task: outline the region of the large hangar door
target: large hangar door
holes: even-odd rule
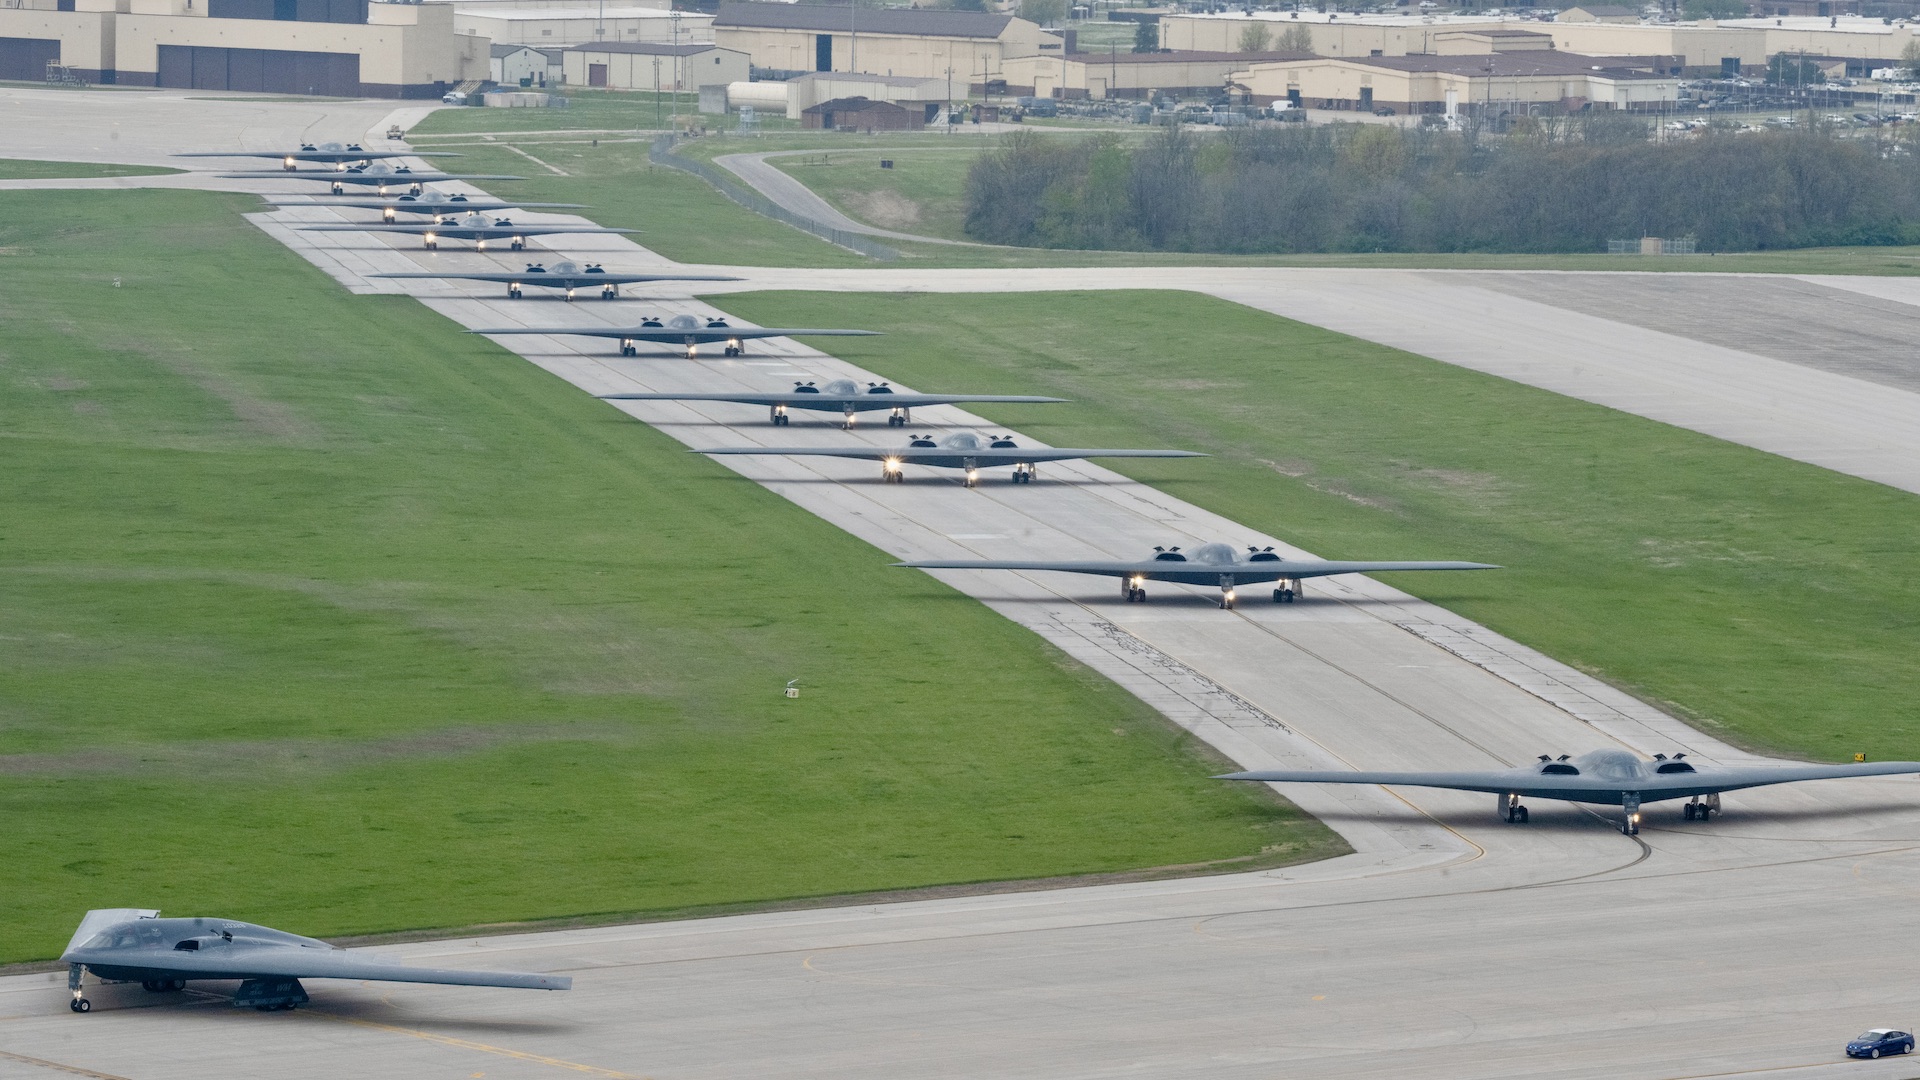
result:
[[[831,72],[833,68],[832,58],[833,54],[832,36],[828,34],[817,34],[815,44],[816,51],[815,64],[815,70],[821,72]]]
[[[60,41],[56,39],[43,39],[8,37],[0,37],[0,79],[36,82],[45,80],[47,62],[60,60]]]
[[[352,97],[361,95],[358,54],[174,46],[160,45],[157,84],[163,87]]]

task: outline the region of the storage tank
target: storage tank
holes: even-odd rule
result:
[[[759,113],[785,116],[788,110],[789,88],[785,82],[747,82],[731,82],[727,87],[727,106],[733,110],[745,106],[752,106]]]

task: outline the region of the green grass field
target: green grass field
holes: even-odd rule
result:
[[[0,180],[29,179],[50,179],[160,175],[178,173],[184,170],[170,168],[132,165],[14,159],[0,158]]]
[[[981,151],[978,139],[969,139],[969,145],[903,149],[843,150],[768,159],[769,163],[797,179],[851,218],[882,228],[965,241],[964,184],[968,170]],[[890,169],[878,167],[882,158],[893,162]]]
[[[494,108],[472,107],[438,109],[408,130],[409,138],[481,133],[557,132],[591,130],[622,131],[674,129],[676,116],[731,124],[716,117],[701,117],[698,111],[698,92],[684,91],[678,95],[643,92],[602,91],[576,87],[552,87],[547,91],[567,98],[566,108]],[[761,117],[761,128],[775,131],[799,127],[782,116]]]
[[[1226,516],[1334,558],[1470,559],[1506,565],[1497,574],[1402,576],[1392,582],[1687,716],[1737,743],[1827,759],[1920,757],[1920,663],[1912,639],[1920,620],[1920,581],[1911,572],[1912,538],[1920,529],[1920,499],[1899,491],[1194,294],[1142,292],[1044,295],[764,294],[726,297],[726,309],[765,325],[848,325],[884,328],[888,336],[835,343],[835,354],[918,389],[1054,394],[1075,399],[1071,408],[979,412],[1055,445],[1168,445],[1212,452],[1207,461],[1117,463],[1121,470]]]
[[[85,908],[134,905],[243,918],[322,935],[692,910],[877,890],[1214,862],[1318,857],[1341,849],[1328,831],[1256,791],[1211,781],[1200,749],[1131,697],[993,613],[919,575],[886,569],[886,556],[402,297],[355,297],[237,216],[252,199],[193,192],[7,192],[0,247],[33,252],[35,270],[0,292],[0,434],[8,462],[0,477],[0,767],[1,963],[54,956]]]
[[[881,264],[734,205],[699,178],[648,164],[645,142],[548,142],[531,151],[572,175],[547,175],[502,146],[454,140],[432,144],[468,155],[457,162],[463,168],[528,176],[526,182],[497,186],[496,191],[533,200],[583,202],[595,208],[586,214],[603,225],[642,228],[637,241],[677,261],[695,263],[777,266],[876,266]],[[1920,247],[1837,248],[1682,257],[1586,255],[1348,254],[1255,257],[1170,253],[1098,252],[923,244],[886,240],[904,256],[898,265],[916,267],[1051,266],[1273,266],[1438,269],[1556,270],[1910,275],[1920,273]],[[805,137],[785,135],[756,139],[705,139],[682,151],[688,156],[710,158],[719,154],[810,147]],[[832,157],[844,143],[819,144]]]

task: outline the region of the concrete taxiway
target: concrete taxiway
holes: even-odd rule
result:
[[[129,987],[98,988],[92,1015],[68,1014],[60,975],[0,978],[0,1074],[128,1077],[547,1076],[1544,1076],[1914,1075],[1902,1062],[1835,1064],[1844,1038],[1867,1026],[1909,1024],[1920,981],[1899,946],[1920,922],[1920,780],[1883,778],[1739,793],[1712,824],[1681,823],[1676,806],[1653,806],[1640,838],[1623,837],[1601,813],[1541,802],[1526,827],[1498,822],[1491,797],[1419,790],[1293,788],[1287,793],[1350,839],[1355,855],[1265,873],[410,945],[391,949],[413,962],[572,972],[571,994],[319,983],[312,1009],[269,1017],[231,1011],[217,995],[153,996]],[[1107,583],[1077,577],[955,572],[941,577],[1100,669],[1245,766],[1485,767],[1610,745],[1737,762],[1740,752],[1469,621],[1363,578],[1310,583],[1305,603],[1216,609],[1206,591],[1160,586],[1148,605],[1123,605]],[[1158,544],[1215,540],[1288,546],[1089,463],[1044,466],[1033,486],[991,481],[972,491],[929,471],[883,486],[870,462],[735,457],[728,466],[896,556],[1124,557]],[[778,341],[737,360],[682,361],[668,351],[621,359],[606,340],[524,336],[509,345],[584,391],[766,388],[798,378],[871,377],[839,359]],[[289,227],[337,211],[302,206],[256,220],[353,289],[394,291],[364,273],[517,260]],[[688,445],[898,443],[886,427],[842,434],[830,421],[772,429],[752,407],[631,402],[623,407]],[[465,326],[625,321],[633,304],[511,302],[484,286],[415,282],[424,301]],[[1369,297],[1321,270],[1282,279],[1236,270],[1207,289],[1246,289],[1277,305],[1276,282],[1355,320]],[[1509,325],[1565,338],[1592,330],[1562,309],[1466,284],[1503,303]],[[839,271],[751,271],[750,287],[874,288]],[[621,237],[556,238],[563,255],[658,266]],[[949,408],[915,411],[916,428],[974,427],[978,418]],[[1456,314],[1431,339],[1448,348],[1486,342]],[[1415,313],[1443,309],[1442,290],[1407,276]],[[879,271],[895,286],[929,287],[943,272]],[[1888,431],[1920,448],[1920,427],[1889,414]],[[1018,288],[1020,271],[993,270],[972,281]],[[656,313],[714,310],[684,299],[648,305]],[[1831,379],[1861,380],[1784,360],[1771,362]]]

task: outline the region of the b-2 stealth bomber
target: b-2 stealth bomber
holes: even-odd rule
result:
[[[744,328],[731,326],[724,318],[702,318],[689,314],[680,314],[663,321],[656,318],[644,320],[637,328],[579,328],[573,327],[474,329],[464,332],[492,336],[517,335],[562,335],[618,338],[621,356],[637,356],[639,342],[678,344],[686,348],[686,359],[695,359],[698,345],[725,341],[724,355],[730,357],[744,356],[746,340],[783,337],[874,336],[878,332],[847,329]]]
[[[581,264],[567,259],[548,264],[529,264],[524,271],[461,273],[439,272],[412,272],[373,274],[370,278],[472,280],[507,284],[509,299],[522,299],[524,285],[565,289],[565,299],[571,303],[576,289],[598,287],[604,300],[612,300],[620,296],[620,285],[664,281],[737,281],[737,277],[661,272],[624,273],[607,271],[598,263]]]
[[[417,172],[405,166],[392,166],[376,163],[340,171],[308,170],[286,172],[260,171],[217,174],[221,178],[244,179],[283,179],[308,180],[330,183],[333,195],[344,194],[345,185],[372,186],[383,196],[389,188],[405,187],[410,194],[420,195],[426,183],[462,180],[523,180],[524,177],[500,174],[451,174],[428,170]]]
[[[1799,764],[1733,767],[1690,763],[1683,753],[1646,760],[1625,749],[1601,749],[1577,757],[1540,755],[1536,763],[1507,770],[1422,772],[1299,770],[1260,770],[1225,774],[1215,779],[1264,782],[1358,784],[1437,788],[1497,794],[1499,811],[1509,823],[1525,823],[1529,816],[1521,798],[1528,797],[1623,807],[1625,815],[1620,829],[1629,836],[1639,833],[1641,804],[1690,797],[1682,813],[1686,820],[1706,821],[1721,808],[1719,794],[1733,790],[1804,781],[1920,772],[1920,762],[1887,762],[1819,765]]]
[[[326,942],[244,922],[213,918],[159,918],[157,909],[102,909],[87,912],[60,959],[68,965],[72,1012],[85,1013],[92,1008],[81,987],[84,970],[104,980],[138,982],[149,992],[178,991],[190,980],[242,980],[232,1004],[263,1010],[291,1009],[309,999],[299,979],[318,978],[562,990],[571,989],[571,976],[418,967],[336,948]]]
[[[853,380],[840,379],[818,386],[813,381],[797,382],[791,392],[755,393],[617,393],[597,395],[606,400],[711,401],[768,406],[771,424],[785,427],[790,421],[789,409],[839,413],[843,416],[842,429],[852,429],[857,413],[890,410],[888,426],[903,427],[910,423],[912,407],[962,403],[1060,403],[1068,399],[1021,395],[929,394],[896,391],[885,382],[869,383],[863,392]]]
[[[395,222],[399,213],[431,216],[435,222],[477,212],[495,212],[514,209],[585,209],[586,204],[519,202],[506,201],[488,196],[472,197],[457,193],[424,192],[418,195],[400,195],[383,198],[348,197],[329,199],[325,196],[310,196],[298,201],[283,199],[269,199],[269,204],[277,207],[314,206],[376,210],[382,211],[382,221]]]
[[[980,468],[1011,465],[1013,484],[1030,483],[1037,474],[1036,463],[1091,458],[1176,458],[1209,456],[1198,452],[1178,450],[1129,449],[1023,448],[1008,436],[984,436],[969,432],[957,432],[940,439],[916,438],[902,448],[852,447],[735,447],[700,449],[691,452],[710,455],[819,456],[872,460],[882,463],[882,482],[904,482],[904,465],[911,464],[964,470],[964,487],[972,488],[978,485]]]
[[[1491,564],[1450,561],[1340,561],[1287,559],[1266,548],[1249,547],[1244,558],[1228,543],[1208,543],[1183,553],[1180,547],[1156,547],[1154,556],[1140,561],[1071,561],[1065,562],[954,560],[912,561],[892,565],[924,569],[960,569],[1048,571],[1118,577],[1122,596],[1128,602],[1146,602],[1145,582],[1152,580],[1200,586],[1218,586],[1221,591],[1219,607],[1233,609],[1237,585],[1276,582],[1281,584],[1273,590],[1274,603],[1290,603],[1303,593],[1303,579],[1343,574],[1399,571],[1474,570],[1499,569]]]
[[[353,163],[369,163],[379,160],[408,157],[426,158],[461,156],[455,153],[410,150],[388,151],[370,151],[355,143],[323,142],[319,143],[303,143],[297,151],[220,151],[175,153],[176,157],[252,158],[278,158],[282,160],[283,170],[292,171],[302,162],[334,164],[340,170]]]
[[[437,250],[439,239],[446,238],[474,241],[477,250],[484,251],[489,240],[507,239],[513,251],[524,250],[528,237],[569,234],[619,234],[637,231],[632,229],[570,224],[518,224],[507,218],[494,218],[476,213],[448,222],[409,224],[332,224],[301,226],[298,231],[339,232],[363,232],[379,235],[408,235],[421,237],[427,250]]]

